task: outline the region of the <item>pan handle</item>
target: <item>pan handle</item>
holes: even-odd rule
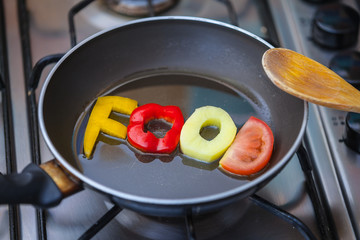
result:
[[[31,163],[20,173],[5,175],[0,175],[0,204],[31,204],[37,207],[44,208],[54,207],[60,203],[62,199],[82,189],[81,188],[80,183],[69,178],[69,177],[58,165],[55,160],[53,160],[39,166]]]

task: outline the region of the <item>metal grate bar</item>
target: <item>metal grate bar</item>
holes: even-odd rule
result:
[[[239,26],[238,22],[238,18],[235,10],[231,1],[229,0],[217,0],[222,3],[226,6],[228,12],[229,18],[230,23],[235,26]]]
[[[75,25],[74,18],[77,13],[86,7],[95,0],[84,0],[80,2],[72,7],[69,12],[68,17],[69,27],[70,35],[71,47],[73,47],[77,44],[76,35]]]
[[[330,240],[335,239],[335,234],[332,230],[334,229],[334,223],[329,219],[331,219],[326,212],[330,213],[330,211],[326,211],[317,186],[313,177],[313,170],[312,165],[307,152],[302,144],[297,151],[297,155],[299,159],[301,167],[305,175],[306,181],[306,185],[310,199],[311,199],[315,213],[315,214],[322,239]]]
[[[93,237],[110,222],[110,221],[123,209],[116,205],[115,205],[108,211],[93,225],[81,236],[80,236],[79,240],[87,240],[92,238]]]
[[[35,65],[32,72],[31,73],[27,86],[27,87],[30,92],[30,93],[27,94],[31,94],[37,89],[43,70],[49,65],[57,62],[65,55],[61,53],[62,54],[55,54],[46,56],[40,59]]]
[[[29,16],[28,16],[26,0],[18,0],[18,9],[19,25],[21,38],[21,42],[25,82],[26,89],[25,90],[27,98],[26,101],[28,116],[30,138],[31,140],[31,159],[33,163],[37,164],[41,164],[39,141],[39,136],[37,118],[36,98],[33,89],[29,87],[33,81],[31,76],[35,75],[32,71],[32,59],[30,38],[29,29]],[[38,239],[43,240],[47,240],[46,221],[46,210],[36,209],[37,223]]]
[[[6,165],[7,173],[9,174],[17,171],[15,151],[14,138],[14,134],[12,108],[10,89],[9,74],[8,57],[6,36],[6,32],[5,17],[3,0],[1,0],[0,3],[0,65],[0,71],[1,75],[0,77],[3,113],[4,125],[5,151]],[[9,210],[9,225],[10,239],[15,240],[20,239],[20,209],[18,205],[9,205],[8,212]]]
[[[273,18],[269,5],[268,1],[258,0],[253,0],[258,2],[257,3],[256,5],[259,12],[259,16],[262,20],[262,21],[265,25],[266,30],[268,38],[264,40],[266,40],[267,41],[275,47],[279,47],[280,43],[277,31],[274,23]]]
[[[291,214],[287,212],[280,209],[280,208],[255,194],[250,197],[250,198],[255,204],[265,209],[289,223],[297,229],[302,235],[307,240],[316,240],[316,238],[309,228],[301,221],[297,218]]]
[[[150,17],[155,16],[155,13],[153,5],[153,1],[151,0],[147,0],[148,6],[149,15]]]

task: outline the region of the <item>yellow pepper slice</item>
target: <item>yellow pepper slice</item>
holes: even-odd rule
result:
[[[100,131],[111,136],[124,139],[126,138],[127,130],[126,126],[119,122],[109,118],[112,111],[114,111],[123,114],[130,115],[135,108],[137,107],[138,103],[137,101],[132,99],[118,96],[105,96],[98,98],[94,107],[90,115],[87,126],[85,131],[84,142],[84,153],[87,158],[91,156],[99,134],[100,134]]]

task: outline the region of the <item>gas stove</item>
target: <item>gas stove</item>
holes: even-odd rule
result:
[[[345,144],[347,136],[345,130],[347,113],[309,104],[309,119],[303,146],[281,173],[255,195],[241,202],[242,208],[238,205],[226,207],[218,212],[195,218],[195,234],[187,234],[184,219],[173,219],[144,216],[125,209],[121,211],[97,192],[86,189],[62,201],[59,206],[44,211],[27,205],[13,206],[0,206],[0,239],[205,239],[306,239],[312,236],[316,239],[360,239],[360,209],[358,201],[360,194],[356,184],[360,175],[359,154]],[[268,41],[275,46],[289,48],[308,56],[328,66],[333,62],[334,57],[345,51],[356,51],[360,43],[356,40],[344,46],[342,42],[337,45],[325,46],[312,32],[313,19],[319,9],[334,1],[268,0],[227,1],[223,0],[133,1],[20,0],[16,1],[3,1],[5,18],[7,53],[2,55],[8,64],[2,64],[0,70],[3,77],[8,75],[8,83],[1,87],[3,116],[0,120],[1,125],[10,135],[10,141],[6,134],[0,140],[1,147],[0,154],[0,172],[21,171],[29,162],[42,163],[53,158],[39,133],[33,111],[42,83],[58,58],[77,43],[98,32],[140,18],[154,15],[169,16],[192,16],[208,18],[236,25]],[[341,1],[359,13],[360,7],[358,1]],[[40,68],[39,84],[31,84],[32,72]],[[311,166],[304,166],[304,154],[309,157]],[[126,12],[120,12],[118,7],[125,3]],[[68,18],[69,12],[74,24],[69,26]],[[157,11],[157,4],[166,6]],[[10,142],[10,151],[5,145]],[[3,113],[11,113],[10,118]]]

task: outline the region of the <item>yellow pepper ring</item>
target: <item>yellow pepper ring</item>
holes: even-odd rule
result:
[[[236,135],[237,128],[236,128],[235,124],[230,116],[227,112],[220,108],[212,106],[205,106],[195,110],[195,111],[187,120],[183,126],[180,137],[180,150],[186,155],[201,161],[211,162],[221,157],[227,149],[232,143]],[[201,129],[210,126],[216,126],[219,130],[219,132],[213,139],[209,140],[204,139],[200,134]]]

